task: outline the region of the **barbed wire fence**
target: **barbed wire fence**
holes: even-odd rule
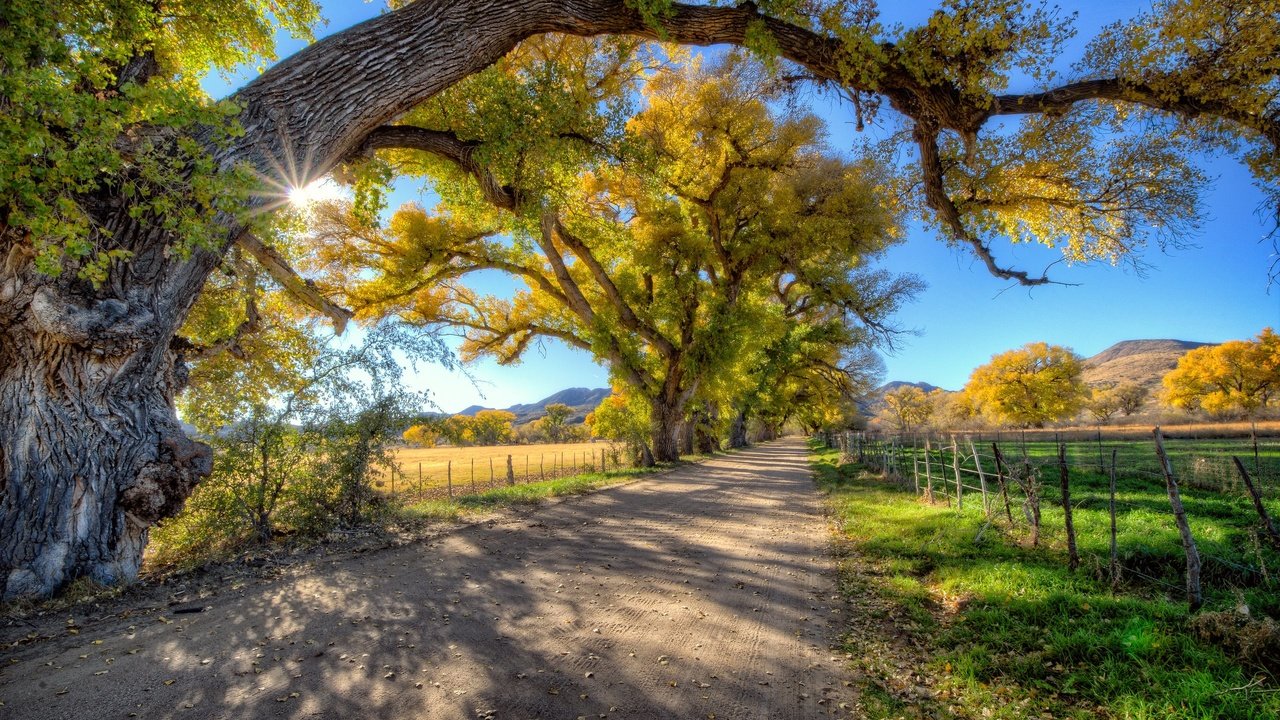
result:
[[[635,466],[621,446],[606,445],[600,448],[579,449],[558,451],[522,452],[520,446],[497,448],[494,454],[479,456],[460,453],[461,457],[426,460],[395,461],[375,483],[377,489],[401,500],[451,499],[499,488],[576,476],[586,473],[614,471]]]
[[[1081,434],[978,433],[885,435],[876,433],[846,433],[824,437],[829,446],[840,448],[840,463],[861,463],[916,494],[923,503],[947,505],[960,517],[977,511],[982,521],[974,542],[979,544],[993,527],[1032,546],[1049,545],[1063,548],[1069,569],[1076,571],[1085,561],[1114,588],[1137,581],[1185,595],[1190,606],[1197,609],[1203,601],[1203,582],[1208,581],[1236,587],[1275,586],[1280,536],[1269,506],[1280,494],[1280,438],[1261,439],[1166,438],[1157,427],[1146,441]],[[1122,559],[1118,541],[1128,521],[1153,513],[1177,531],[1182,550],[1181,585],[1169,580],[1168,565],[1154,560],[1160,553],[1133,553]],[[1233,523],[1245,528],[1246,545],[1229,558],[1218,552],[1205,552],[1193,535],[1191,525],[1197,512],[1230,517]],[[1104,510],[1110,521],[1107,556],[1080,558],[1074,516],[1081,509]],[[1062,522],[1045,525],[1041,511],[1048,506]]]

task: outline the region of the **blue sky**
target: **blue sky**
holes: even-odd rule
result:
[[[1079,286],[1016,287],[993,277],[969,253],[948,248],[933,231],[918,225],[910,227],[906,243],[890,251],[881,263],[890,270],[918,273],[930,286],[897,316],[898,324],[919,334],[905,336],[894,351],[885,354],[886,380],[925,381],[951,389],[961,388],[972,369],[995,353],[1037,340],[1067,345],[1086,357],[1124,339],[1167,338],[1214,342],[1254,335],[1266,326],[1280,326],[1280,287],[1268,288],[1268,271],[1275,256],[1271,242],[1263,239],[1268,228],[1258,213],[1261,198],[1243,167],[1230,159],[1206,159],[1202,164],[1216,180],[1205,198],[1202,228],[1194,247],[1163,253],[1151,246],[1140,257],[1150,269],[1142,278],[1126,267],[1055,265],[1054,279]],[[534,401],[566,387],[607,385],[607,373],[586,354],[550,340],[529,353],[522,365],[502,369],[491,362],[476,363],[468,370],[475,382],[436,367],[421,367],[410,381],[416,389],[428,390],[439,407],[452,412],[474,403],[497,407]],[[1149,4],[1123,1],[1073,3],[1067,7],[1078,12],[1078,37],[1069,44],[1064,59],[1072,62],[1093,30],[1107,22],[1131,16]],[[813,109],[826,120],[835,150],[850,150],[858,141],[848,107],[818,100]],[[327,2],[325,14],[330,23],[317,34],[338,31],[382,11],[379,3]],[[1059,257],[1056,252],[1033,246],[1010,247],[1006,244],[995,247],[1000,262],[1036,272]],[[887,20],[914,23],[926,17],[935,3],[885,3]],[[222,97],[254,76],[249,69],[228,79],[212,78],[204,85],[213,96]],[[513,286],[507,279],[493,273],[480,281],[497,293]],[[282,43],[282,56],[302,46],[295,40]],[[399,190],[394,200],[415,199],[414,189]]]

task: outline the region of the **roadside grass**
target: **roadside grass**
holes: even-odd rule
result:
[[[871,717],[931,717],[1024,718],[1028,717],[1219,718],[1280,718],[1280,689],[1273,657],[1241,659],[1196,636],[1196,622],[1183,603],[1150,586],[1127,587],[1113,596],[1102,565],[1068,572],[1062,550],[1047,536],[1047,547],[1029,548],[993,525],[975,542],[985,521],[980,506],[958,513],[951,507],[921,503],[911,490],[854,465],[837,466],[838,452],[815,448],[814,471],[840,526],[841,589],[871,620],[851,629],[844,642],[861,677],[863,708]],[[1153,509],[1148,521],[1127,524],[1128,542],[1178,549],[1176,534]],[[1076,514],[1082,550],[1105,555],[1107,526],[1084,521]],[[1228,615],[1241,595],[1227,591],[1214,596],[1202,618]],[[1210,545],[1233,532],[1214,525],[1213,516],[1201,517],[1199,533]],[[1250,592],[1264,611],[1274,615],[1276,592]],[[1045,528],[1057,520],[1045,505]]]

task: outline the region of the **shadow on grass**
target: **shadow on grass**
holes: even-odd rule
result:
[[[879,614],[894,619],[893,628],[881,628],[881,638],[869,637],[868,627],[852,628],[845,640],[855,657],[892,643],[882,636],[904,633],[917,648],[912,671],[927,679],[928,693],[901,681],[901,669],[877,670],[875,663],[863,662],[865,708],[872,717],[941,716],[1017,718],[1047,714],[1054,717],[1207,718],[1280,718],[1277,679],[1255,665],[1244,664],[1192,636],[1186,606],[1142,587],[1143,595],[1112,595],[1108,583],[1085,569],[1070,573],[1057,547],[1024,547],[992,526],[975,542],[985,521],[979,508],[964,513],[919,501],[913,492],[854,465],[837,466],[838,453],[815,447],[814,473],[840,524],[848,555],[841,565],[843,586],[852,594],[871,593],[875,599],[861,604],[888,607]]]

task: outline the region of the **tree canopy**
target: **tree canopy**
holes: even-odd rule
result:
[[[149,526],[174,512],[212,465],[208,448],[184,435],[173,408],[186,383],[189,345],[176,341],[210,275],[237,264],[232,247],[250,255],[283,289],[341,325],[347,315],[291,269],[264,226],[289,192],[341,166],[362,186],[358,210],[370,218],[381,182],[405,166],[369,153],[430,146],[476,199],[514,215],[536,245],[546,218],[539,203],[561,210],[585,186],[563,168],[599,151],[594,139],[617,137],[629,92],[607,99],[648,61],[630,39],[745,46],[783,78],[830,88],[846,96],[857,122],[876,120],[899,132],[880,154],[901,171],[883,183],[947,242],[967,249],[998,277],[1034,286],[1052,278],[1000,262],[1000,241],[1035,241],[1058,248],[1068,261],[1136,262],[1144,242],[1178,243],[1197,222],[1201,153],[1224,153],[1245,163],[1275,209],[1280,208],[1279,15],[1276,1],[1166,0],[1097,34],[1077,63],[1065,69],[1061,53],[1072,19],[1056,10],[1015,0],[947,0],[917,27],[884,26],[868,2],[766,0],[734,6],[681,4],[663,0],[569,0],[561,3],[419,0],[329,37],[281,62],[219,104],[197,90],[200,76],[245,60],[268,62],[277,29],[306,34],[318,16],[311,1],[47,3],[17,0],[0,7],[0,338],[0,471],[5,479],[0,511],[0,567],[7,595],[45,593],[77,574],[109,582],[134,574]],[[610,38],[554,73],[535,76],[483,70],[537,51],[538,40],[512,54],[523,41],[549,33]],[[500,97],[504,85],[539,88],[512,108],[497,141],[451,124],[406,125]],[[548,229],[565,258],[590,228],[567,213]],[[434,102],[467,78],[483,76],[447,105]],[[87,485],[98,504],[80,516],[76,500]],[[620,189],[617,178],[601,174],[602,188]],[[664,177],[679,185],[697,174]]]
[[[1041,427],[1045,424],[1073,417],[1082,409],[1088,391],[1081,378],[1082,359],[1067,347],[1037,342],[993,356],[990,362],[974,370],[963,392],[981,412],[996,421],[1024,427]]]
[[[1212,415],[1237,414],[1251,418],[1266,409],[1280,390],[1280,337],[1270,328],[1264,328],[1255,339],[1230,341],[1220,344],[1195,348],[1179,359],[1177,367],[1164,377],[1165,401],[1172,406],[1189,410],[1202,410]]]

